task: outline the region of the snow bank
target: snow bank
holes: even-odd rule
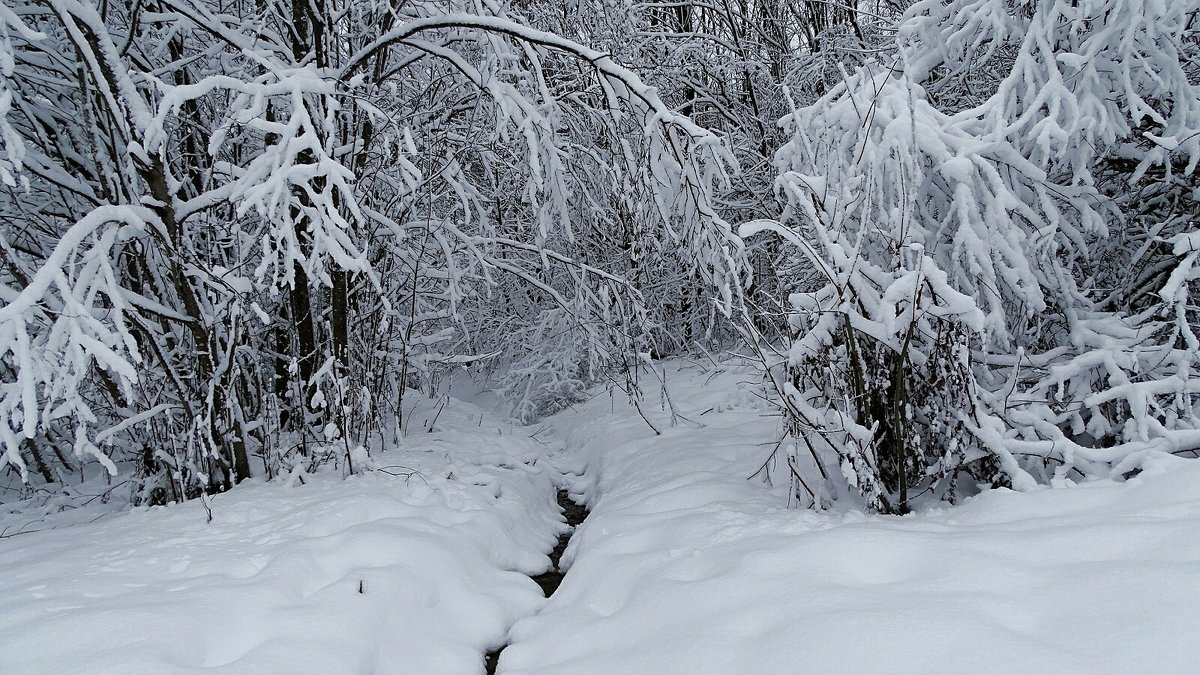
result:
[[[141,510],[0,540],[0,639],[8,648],[2,671],[32,673],[402,673],[481,673],[483,652],[503,643],[506,630],[519,617],[536,611],[545,601],[538,586],[525,574],[541,572],[550,564],[546,555],[564,526],[554,499],[553,474],[537,461],[544,448],[523,433],[466,404],[452,401],[438,416],[433,434],[415,419],[405,446],[374,459],[379,470],[347,478],[332,473],[307,476],[304,485],[250,483],[210,500],[212,522],[201,502]]]
[[[1200,644],[1190,635],[1200,611],[1200,490],[1200,462],[1166,457],[1127,483],[1102,482],[1030,493],[991,491],[960,505],[901,517],[814,513],[785,508],[786,497],[750,479],[769,453],[774,421],[752,406],[729,404],[730,393],[752,373],[731,371],[710,382],[707,374],[675,365],[668,374],[673,399],[684,414],[708,427],[669,426],[665,414],[654,417],[664,436],[655,437],[643,421],[606,397],[553,421],[581,447],[569,468],[584,475],[575,488],[587,497],[592,512],[572,540],[564,560],[571,567],[561,587],[540,614],[517,622],[498,672],[563,674],[859,672],[943,673],[962,672],[1193,672],[1200,659]]]

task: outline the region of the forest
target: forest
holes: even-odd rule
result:
[[[0,508],[0,549],[105,505],[106,520],[201,513],[220,522],[221,503],[281,511],[297,489],[334,501],[375,480],[399,490],[449,490],[482,466],[496,495],[535,492],[542,526],[494,564],[504,572],[540,573],[561,527],[556,490],[597,511],[612,491],[669,474],[721,473],[784,529],[860,517],[882,530],[960,508],[981,523],[1011,507],[1036,517],[1110,489],[1113,519],[1161,481],[1177,480],[1179,504],[1127,514],[1186,512],[1163,550],[1197,527],[1192,460],[1200,456],[1200,288],[1200,0],[0,0]],[[704,661],[654,667],[608,662],[578,672],[785,672]],[[471,657],[539,630],[508,629],[531,609],[503,615],[467,641]],[[310,667],[311,672],[471,672],[458,661],[430,661],[406,671],[384,663]],[[499,658],[505,672],[576,672],[516,647]],[[567,454],[526,486],[495,477],[544,465],[541,444]],[[229,665],[239,656],[167,659],[178,667]],[[112,662],[122,672],[170,672],[158,666]],[[16,580],[33,556],[0,562]],[[439,442],[450,448],[436,468],[425,463]]]

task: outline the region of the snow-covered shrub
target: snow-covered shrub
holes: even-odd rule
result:
[[[953,499],[956,473],[967,470],[975,481],[1029,489],[1041,480],[1119,476],[1134,468],[1147,451],[1192,452],[1199,446],[1192,395],[1199,382],[1187,288],[1193,276],[1190,227],[1160,205],[1192,203],[1186,189],[1200,156],[1200,93],[1189,70],[1196,48],[1198,2],[933,0],[916,4],[899,24],[896,48],[889,60],[860,67],[821,99],[784,119],[793,140],[776,154],[777,188],[789,202],[781,223],[746,227],[746,234],[769,228],[783,237],[821,274],[820,289],[791,297],[793,339],[784,399],[800,447],[816,438],[828,447],[812,449],[810,463],[832,452],[843,466],[845,479],[873,508],[905,509],[905,471],[913,484]],[[1160,198],[1153,207],[1113,197],[1121,181],[1133,186],[1153,182]],[[1141,280],[1138,305],[1113,304],[1122,291],[1101,284],[1128,273]],[[1141,228],[1139,246],[1116,245]]]
[[[823,446],[795,460],[803,465],[835,454],[846,483],[859,491],[870,506],[887,510],[905,510],[910,493],[928,490],[952,497],[958,472],[969,469],[989,481],[995,471],[966,433],[964,413],[974,401],[971,346],[1006,338],[1005,303],[976,297],[977,288],[990,288],[1018,298],[1035,286],[1019,225],[1008,216],[1005,206],[1019,204],[984,158],[971,158],[974,138],[945,129],[945,116],[929,105],[919,88],[890,72],[874,74],[865,68],[809,108],[798,110],[787,122],[795,137],[777,156],[778,186],[789,204],[782,224],[762,223],[743,226],[744,237],[768,228],[790,242],[819,274],[822,284],[815,292],[793,294],[790,301],[793,342],[788,353],[784,401],[793,432]]]
[[[593,370],[597,365],[586,360],[586,355],[600,353],[604,350],[579,345],[575,343],[589,332],[576,330],[573,325],[575,319],[565,310],[559,309],[540,313],[536,324],[525,328],[513,354],[508,355],[501,367],[497,392],[512,404],[512,417],[524,423],[528,423],[580,401],[595,377]]]

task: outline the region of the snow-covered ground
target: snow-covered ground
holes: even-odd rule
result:
[[[247,484],[211,499],[212,522],[200,501],[103,517],[98,521],[0,539],[0,672],[39,675],[114,673],[129,675],[196,672],[249,673],[472,673],[482,669],[482,653],[501,644],[510,624],[545,603],[539,588],[526,574],[543,571],[549,563],[546,556],[562,527],[551,472],[539,458],[544,448],[525,431],[504,425],[468,404],[456,402],[437,413],[435,433],[411,432],[405,447],[375,458],[379,470],[344,479],[334,472],[307,476],[304,481]],[[40,529],[56,525],[53,515],[38,524]],[[62,517],[80,521],[79,509]]]
[[[404,446],[373,459],[379,470],[345,479],[334,473],[307,476],[304,486],[282,481],[246,485],[211,500],[212,523],[200,502],[89,519],[90,507],[45,519],[38,532],[0,539],[0,673],[479,673],[484,652],[507,641],[497,672],[516,674],[758,673],[1197,672],[1200,643],[1192,637],[1200,611],[1200,462],[1165,457],[1126,483],[1104,482],[1023,494],[994,490],[964,502],[899,518],[848,512],[821,514],[787,507],[786,486],[766,486],[755,474],[770,451],[777,424],[756,398],[754,370],[675,362],[662,367],[680,418],[673,427],[651,390],[645,407],[660,437],[622,399],[603,393],[534,429],[511,427],[459,400],[438,414],[435,433],[411,432]],[[568,484],[593,510],[574,535],[563,562],[570,572],[548,602],[527,574],[541,572],[562,524],[553,500],[555,482]]]
[[[673,429],[663,413],[649,415],[664,434],[657,438],[637,415],[604,397],[553,420],[576,451],[566,468],[583,475],[574,488],[587,497],[592,513],[573,537],[563,562],[571,565],[562,585],[540,614],[517,623],[499,666],[503,673],[964,673],[1173,673],[1200,672],[1200,641],[1193,636],[1200,611],[1200,461],[1165,458],[1128,483],[1099,483],[1027,494],[993,490],[963,504],[900,518],[847,513],[822,515],[785,507],[785,495],[750,479],[769,453],[775,421],[764,417],[752,394],[753,371],[734,369],[715,378],[697,367],[667,367],[675,407],[705,429],[682,422]]]

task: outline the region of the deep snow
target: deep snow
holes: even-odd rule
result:
[[[471,673],[482,669],[482,653],[503,643],[506,630],[516,618],[535,612],[545,599],[528,575],[546,570],[549,551],[563,526],[554,497],[553,473],[539,460],[544,448],[525,431],[505,425],[467,404],[456,401],[436,415],[438,432],[426,434],[417,423],[404,446],[374,459],[380,470],[346,478],[332,472],[307,476],[304,485],[277,482],[244,485],[211,499],[212,523],[200,501],[109,516],[94,523],[69,526],[0,540],[0,672],[54,675],[66,673],[158,674],[214,671],[224,673]]]
[[[1200,645],[1191,635],[1200,612],[1200,462],[1162,456],[1134,479],[1020,493],[1000,491],[904,517],[869,516],[852,511],[821,514],[787,507],[786,487],[765,485],[756,471],[769,454],[778,422],[759,398],[752,368],[677,362],[660,365],[680,417],[674,427],[651,390],[643,407],[663,434],[657,437],[621,396],[603,392],[535,429],[510,427],[469,403],[455,401],[438,414],[435,433],[411,432],[404,445],[372,460],[389,469],[346,478],[332,472],[307,477],[305,484],[255,483],[211,499],[212,523],[200,502],[110,515],[88,524],[90,507],[47,517],[38,527],[56,529],[0,539],[0,673],[480,673],[486,651],[509,641],[500,658],[499,673],[719,673],[1196,672]],[[573,536],[562,562],[568,575],[549,601],[528,576],[547,569],[547,554],[564,526],[554,499],[556,482],[587,502],[592,513]]]
[[[1200,643],[1192,636],[1200,611],[1200,461],[1164,457],[1128,483],[1104,482],[1030,493],[991,490],[957,507],[944,507],[901,518],[848,513],[822,514],[787,508],[784,493],[751,479],[770,451],[776,420],[765,416],[753,393],[754,370],[731,367],[715,376],[693,365],[670,364],[665,370],[677,410],[705,428],[683,422],[672,428],[665,413],[651,415],[662,437],[618,401],[602,397],[552,421],[575,449],[563,467],[581,475],[573,489],[587,498],[591,514],[572,539],[563,561],[571,566],[561,587],[540,614],[517,623],[497,672],[514,674],[549,673],[1002,673],[1186,673],[1200,669]]]

